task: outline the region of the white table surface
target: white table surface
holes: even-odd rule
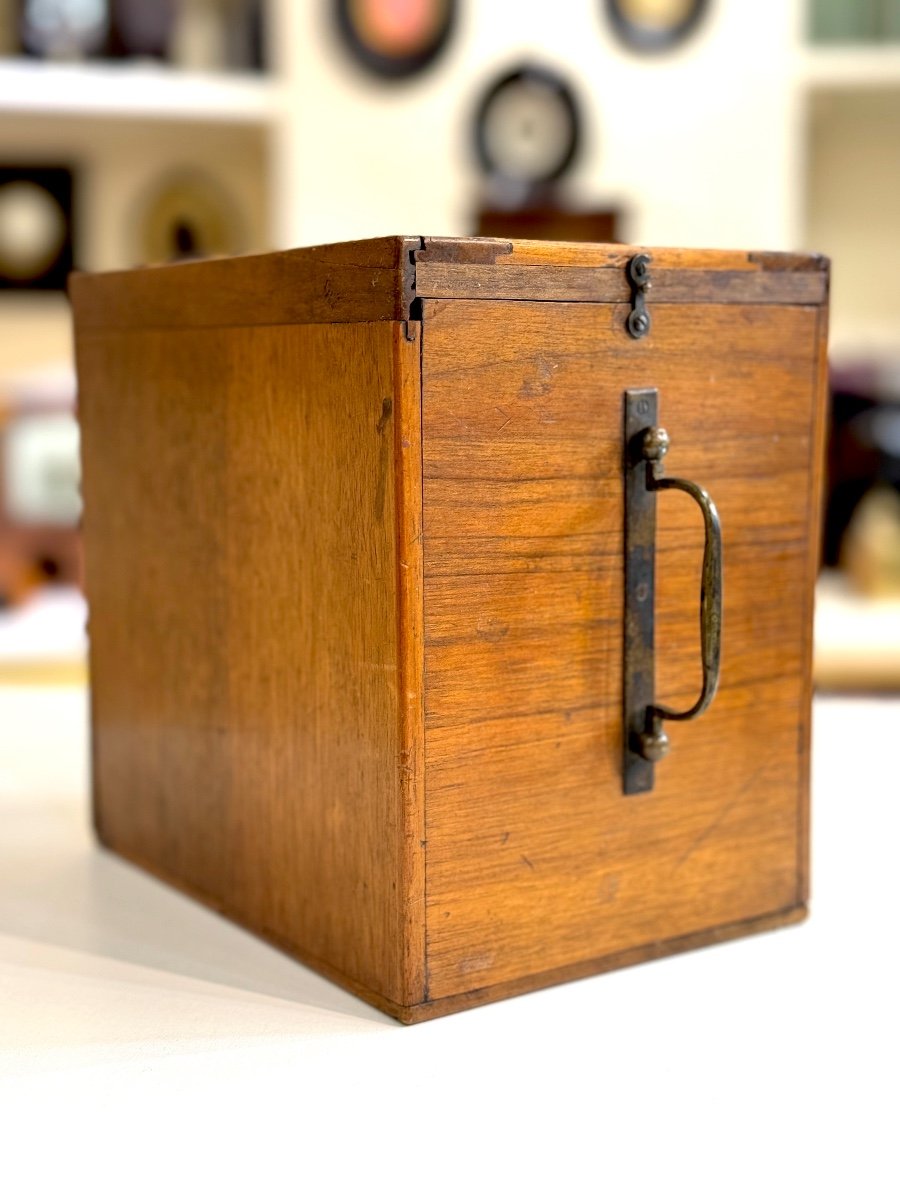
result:
[[[900,1196],[900,1079],[898,955],[900,820],[900,701],[818,700],[815,723],[813,916],[805,925],[547,990],[408,1029],[400,1027],[264,944],[93,845],[86,816],[85,696],[79,689],[0,689],[0,1195],[7,1197],[388,1197],[689,1197],[877,1200]]]

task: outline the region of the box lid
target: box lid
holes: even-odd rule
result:
[[[393,236],[264,254],[175,264],[96,274],[75,273],[70,280],[70,291],[82,329],[314,323],[402,320],[417,316],[418,299],[494,299],[626,303],[633,294],[626,267],[636,254],[649,255],[653,304],[690,302],[820,304],[827,295],[828,259],[814,255],[717,250],[651,249],[636,246],[472,238],[438,238]]]

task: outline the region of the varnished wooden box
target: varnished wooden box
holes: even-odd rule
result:
[[[825,260],[791,255],[661,250],[621,247],[402,237],[73,279],[83,447],[86,565],[90,620],[96,828],[105,844],[256,931],[407,1023],[545,985],[800,919],[807,899],[808,783],[812,590],[817,560],[828,274]],[[719,694],[698,720],[666,723],[672,753],[654,766],[641,759],[637,790],[625,785],[637,748],[623,699],[627,676],[661,705],[690,707],[701,684],[698,612],[705,525],[689,495],[653,493],[658,517],[638,549],[655,553],[655,577],[637,588],[655,623],[655,665],[642,673],[627,663],[625,491],[628,475],[649,488],[651,464],[635,465],[626,398],[653,399],[672,442],[664,469],[708,489],[721,516],[723,594],[720,673]]]

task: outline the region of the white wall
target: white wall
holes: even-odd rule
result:
[[[572,81],[584,103],[589,145],[572,181],[573,196],[585,203],[616,203],[629,213],[624,236],[640,243],[777,248],[791,247],[798,239],[797,182],[799,122],[789,69],[800,18],[800,0],[711,0],[711,11],[700,32],[675,53],[647,57],[623,49],[607,25],[600,0],[460,0],[460,23],[451,45],[429,71],[414,79],[393,84],[370,80],[350,59],[331,28],[327,0],[278,0],[273,44],[288,78],[293,121],[282,131],[284,195],[275,236],[280,245],[303,244],[391,233],[469,234],[480,181],[470,153],[470,118],[482,92],[501,70],[531,59],[559,69]]]

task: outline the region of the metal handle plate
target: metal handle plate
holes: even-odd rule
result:
[[[663,728],[663,720],[685,721],[699,716],[708,708],[717,691],[720,670],[722,611],[722,553],[720,524],[716,507],[707,492],[693,481],[663,475],[663,463],[670,442],[665,430],[658,427],[658,389],[631,389],[625,392],[625,617],[623,792],[630,794],[651,790],[654,780],[653,765],[669,751],[669,739]],[[700,634],[702,682],[699,698],[687,709],[679,711],[655,703],[654,640],[656,492],[679,489],[692,497],[700,508],[704,519],[705,543],[700,592]]]

